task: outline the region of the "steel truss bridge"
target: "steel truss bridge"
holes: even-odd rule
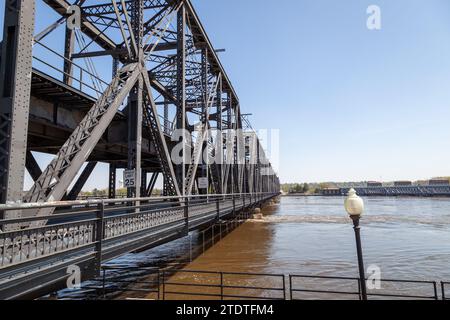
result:
[[[34,297],[65,285],[67,266],[76,265],[81,268],[83,280],[98,275],[102,262],[125,253],[152,247],[170,241],[259,205],[279,194],[279,180],[266,156],[262,144],[243,113],[236,93],[190,1],[186,0],[107,0],[102,1],[84,0],[6,0],[0,56],[0,298]],[[108,163],[108,200],[75,201],[98,163]],[[130,179],[127,183],[127,199],[116,198],[117,172],[120,168],[126,170]],[[34,152],[53,154],[55,158],[42,170],[34,156]],[[28,192],[23,192],[24,178],[26,170],[35,182]],[[151,197],[158,179],[162,181],[163,194],[160,198]],[[36,30],[44,18],[55,17],[44,29]]]

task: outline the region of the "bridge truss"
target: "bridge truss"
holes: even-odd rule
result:
[[[124,253],[154,246],[170,241],[259,205],[279,194],[279,181],[255,132],[249,129],[247,117],[242,114],[238,97],[190,1],[186,0],[104,0],[104,4],[93,0],[6,0],[3,38],[0,48],[0,298],[35,296],[60,287],[67,277],[66,268],[74,263],[83,269],[83,280],[98,274],[102,261],[110,260]],[[108,199],[81,202],[75,200],[99,163],[108,163]],[[128,184],[126,200],[116,198],[117,172],[121,168],[132,174],[133,183]],[[34,151],[55,155],[43,170],[34,157]],[[163,194],[160,198],[151,197],[158,178],[162,178]],[[35,182],[27,192],[23,191],[26,170]],[[41,27],[43,18],[49,23]]]
[[[2,100],[0,134],[0,203],[75,200],[98,162],[109,163],[109,198],[115,198],[117,169],[134,170],[134,184],[128,188],[128,198],[150,196],[158,176],[163,177],[164,196],[178,196],[207,193],[220,194],[263,192],[279,189],[277,178],[265,156],[258,138],[251,132],[240,132],[243,128],[243,117],[237,95],[190,1],[186,0],[114,0],[100,4],[91,0],[35,0],[31,1],[7,1],[5,8],[4,33],[1,51],[1,96]],[[44,10],[49,10],[56,20],[43,30],[35,30],[35,21]],[[32,150],[54,154],[54,160],[42,171],[36,163]],[[24,195],[23,191],[25,167],[34,179],[33,187]],[[21,217],[21,212],[3,212],[4,219]],[[48,210],[40,210],[27,214],[44,216],[52,213]],[[199,188],[199,178],[208,181],[207,187]],[[178,154],[182,161],[174,161],[172,154]],[[151,173],[150,184],[146,177]],[[112,81],[108,76],[112,71]]]

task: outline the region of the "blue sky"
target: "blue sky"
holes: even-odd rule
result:
[[[254,114],[252,120],[256,128],[281,128],[280,169],[281,181],[325,181],[417,179],[450,174],[450,152],[446,144],[450,137],[449,123],[450,107],[450,2],[445,0],[406,0],[384,1],[345,0],[217,1],[195,0],[196,7],[214,44],[228,49],[221,57],[238,92],[243,110]],[[366,27],[366,8],[372,4],[379,5],[382,15],[382,30],[370,32]]]
[[[215,47],[227,49],[219,55],[238,94],[243,112],[253,114],[251,120],[255,128],[280,129],[280,175],[283,182],[419,179],[450,174],[450,151],[447,144],[450,139],[450,2],[446,0],[288,0],[272,1],[250,0],[192,0]],[[366,28],[366,8],[373,3],[381,8],[382,30],[372,32]],[[106,187],[106,166],[99,166],[85,188]],[[42,166],[49,158],[39,156]],[[105,182],[98,186],[99,179]],[[26,185],[31,182],[28,176]],[[3,13],[3,1],[0,8]]]

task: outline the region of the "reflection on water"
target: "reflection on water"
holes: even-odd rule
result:
[[[113,264],[164,267],[174,262],[185,261],[185,270],[197,270],[235,272],[296,274],[357,277],[356,258],[353,229],[350,221],[345,215],[343,207],[343,198],[323,197],[282,197],[281,203],[264,209],[264,219],[260,221],[249,221],[230,233],[219,242],[203,252],[201,235],[195,233],[184,239],[138,254],[130,254],[112,262]],[[365,198],[366,211],[361,223],[364,255],[366,266],[373,265],[380,266],[383,278],[434,280],[450,280],[450,200],[434,198]],[[428,294],[431,289],[415,287],[410,290],[419,291],[423,294]],[[170,280],[185,279],[187,275],[177,274]],[[355,289],[346,283],[332,286]],[[312,284],[320,289],[322,282],[315,280]],[[304,280],[302,286],[309,287]],[[331,286],[325,281],[324,286]]]

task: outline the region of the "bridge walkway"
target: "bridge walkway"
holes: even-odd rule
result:
[[[46,203],[29,203],[18,205],[0,205],[0,210],[21,210],[24,217],[27,212],[51,207],[60,209],[57,215],[0,220],[0,226],[16,224],[22,226],[15,231],[0,233],[0,299],[8,299],[39,296],[64,287],[68,275],[67,268],[72,265],[79,266],[83,281],[98,275],[102,263],[127,253],[151,248],[185,236],[190,232],[213,224],[232,215],[255,206],[278,195],[276,193],[212,196],[197,196],[182,198],[172,197],[81,201]]]

